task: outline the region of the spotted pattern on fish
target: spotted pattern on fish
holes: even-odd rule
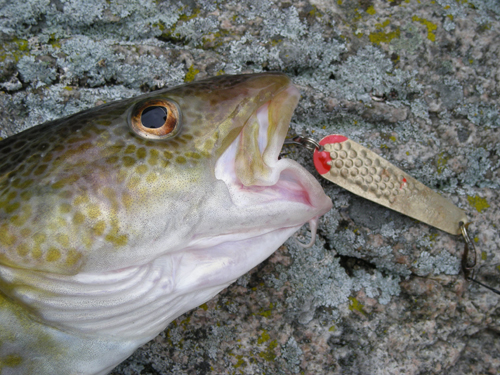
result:
[[[30,129],[0,144],[0,155],[5,156],[0,165],[0,208],[7,219],[0,226],[1,259],[5,264],[38,270],[73,274],[78,272],[88,253],[94,250],[94,245],[103,241],[111,243],[116,251],[128,243],[130,234],[119,218],[121,214],[130,216],[137,207],[137,197],[152,195],[151,189],[167,189],[169,184],[156,184],[165,174],[166,166],[173,170],[198,167],[210,156],[213,149],[228,133],[227,129],[210,129],[207,125],[219,120],[216,113],[224,113],[217,107],[234,97],[234,93],[226,87],[235,87],[242,78],[229,79],[222,77],[209,83],[201,83],[183,87],[168,95],[179,103],[183,114],[183,121],[190,124],[181,135],[167,143],[156,142],[139,138],[132,133],[124,118],[124,109],[130,106],[132,100],[104,106],[92,112],[92,119],[86,112]],[[208,99],[212,111],[203,113],[193,111],[193,99],[206,100],[199,92],[217,93],[215,100]],[[109,170],[118,166],[121,170],[113,176],[109,176]],[[42,213],[44,217],[44,225],[33,225],[40,222]],[[117,184],[128,189],[116,189]],[[189,98],[189,103],[185,103],[183,98]]]

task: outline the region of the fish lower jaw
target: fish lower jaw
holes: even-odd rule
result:
[[[273,184],[244,186],[236,177],[224,180],[234,206],[244,211],[254,212],[259,209],[264,217],[273,217],[274,225],[289,226],[301,225],[328,212],[332,206],[332,200],[327,196],[319,183],[308,171],[295,161],[288,159],[280,159],[273,167],[272,178]],[[248,216],[254,215],[249,213]]]

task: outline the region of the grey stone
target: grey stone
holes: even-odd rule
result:
[[[480,257],[478,279],[498,287],[500,261],[498,229],[500,206],[500,132],[500,74],[497,66],[500,56],[500,9],[496,0],[418,2],[414,1],[281,1],[245,0],[218,2],[205,0],[112,2],[97,0],[46,1],[30,0],[0,4],[0,88],[0,137],[6,137],[31,126],[100,104],[183,83],[189,71],[198,79],[222,73],[231,74],[278,70],[288,73],[303,93],[289,133],[311,135],[318,139],[330,134],[343,134],[370,148],[448,198],[467,212]],[[316,245],[304,250],[291,238],[269,259],[206,304],[178,318],[166,330],[113,371],[112,375],[153,374],[288,374],[478,374],[499,372],[499,296],[465,280],[459,266],[463,248],[463,240],[356,198],[324,181],[323,186],[334,202],[334,208],[320,222]],[[295,158],[314,173],[310,152],[292,148],[287,157]],[[373,95],[386,99],[375,103]],[[308,237],[306,227],[300,235]]]

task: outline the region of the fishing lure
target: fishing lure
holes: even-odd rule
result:
[[[462,268],[465,278],[486,288],[500,295],[499,291],[475,279],[475,269],[477,265],[477,252],[473,241],[468,232],[469,223],[466,213],[451,202],[372,151],[342,135],[328,135],[317,142],[313,138],[297,136],[286,140],[284,144],[293,145],[300,145],[313,152],[313,159],[316,170],[322,177],[359,196],[418,220],[451,234],[462,236],[465,243],[462,259]]]

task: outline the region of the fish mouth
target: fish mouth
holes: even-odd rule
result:
[[[250,115],[241,132],[217,160],[215,168],[215,177],[225,182],[234,204],[242,209],[265,210],[267,214],[261,215],[265,217],[274,216],[275,228],[300,228],[305,222],[309,223],[314,236],[318,218],[331,209],[332,203],[315,177],[294,160],[279,158],[284,141],[287,134],[291,117],[300,97],[298,89],[290,83]]]

